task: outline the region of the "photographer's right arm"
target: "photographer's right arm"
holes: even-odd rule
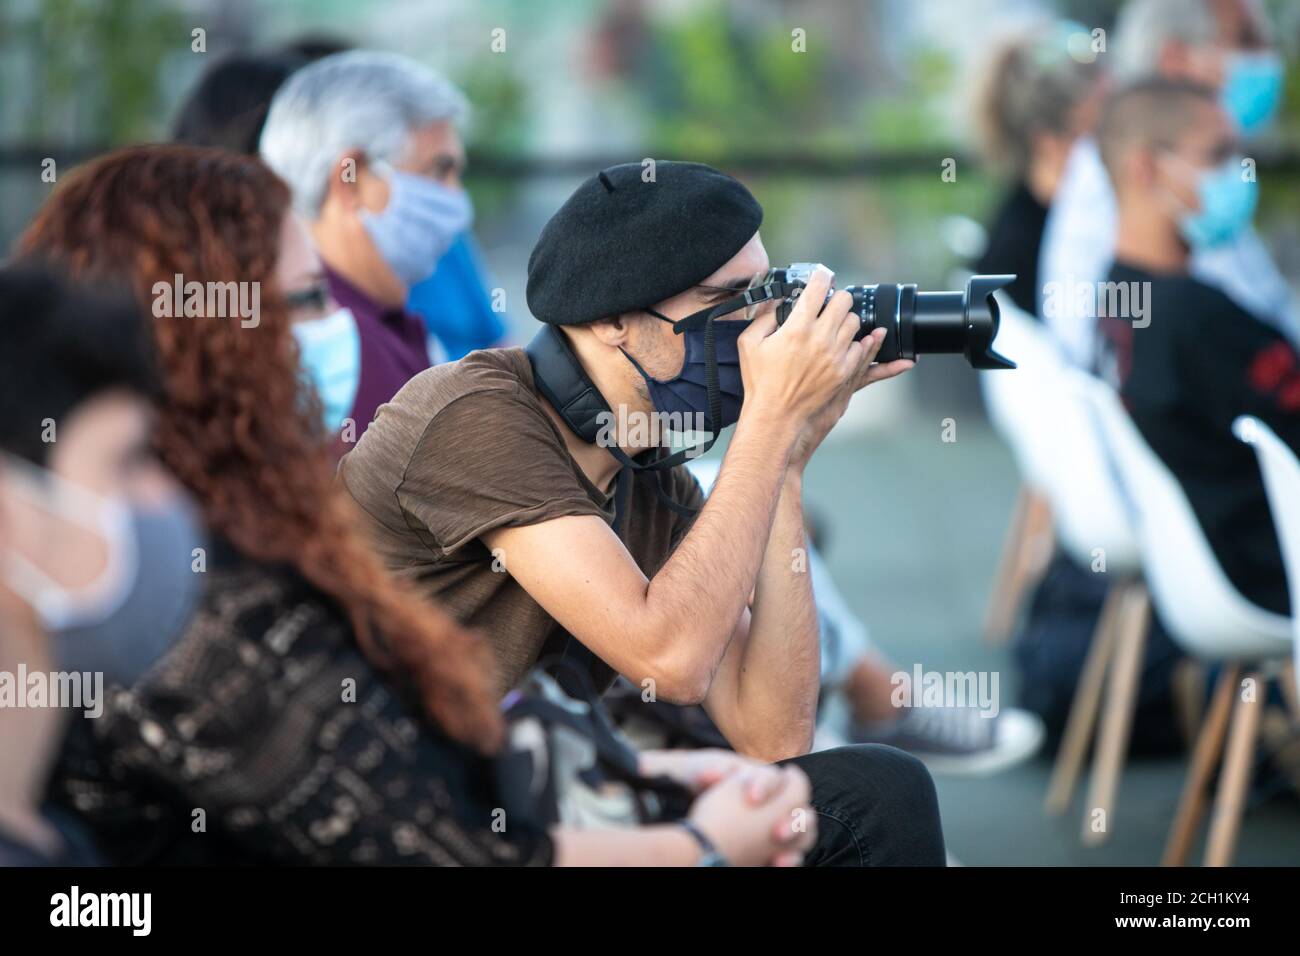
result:
[[[567,516],[527,526],[496,529],[485,536],[485,543],[502,557],[506,569],[561,626],[635,684],[651,678],[658,698],[684,703],[701,702],[755,585],[791,449],[798,434],[798,423],[746,406],[729,447],[718,483],[686,537],[652,580],[647,577],[607,523],[595,516]]]

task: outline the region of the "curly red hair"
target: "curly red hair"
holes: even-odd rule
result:
[[[431,717],[451,736],[486,753],[500,745],[503,724],[489,685],[490,662],[483,642],[389,574],[365,538],[353,507],[337,489],[317,399],[305,401],[288,307],[274,276],[290,193],[285,184],[257,159],[223,151],[175,145],[123,148],[72,171],[19,239],[18,253],[51,261],[79,279],[127,280],[142,307],[152,315],[155,283],[243,281],[260,283],[259,323],[243,328],[239,319],[208,316],[154,319],[153,327],[167,394],[158,409],[155,443],[162,462],[197,496],[209,527],[254,561],[289,564],[347,611],[360,648],[377,667],[411,681]]]

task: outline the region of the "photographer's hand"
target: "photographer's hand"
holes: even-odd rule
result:
[[[778,327],[773,309],[758,315],[738,340],[745,395],[741,416],[794,427],[796,436],[869,362],[867,339],[859,342],[852,339],[858,326],[856,317],[849,314],[853,299],[847,292],[837,292],[827,303],[826,298],[834,275],[822,265],[810,277],[807,285],[784,324]]]
[[[780,768],[728,750],[712,748],[693,750],[656,750],[644,751],[639,754],[639,773],[648,776],[667,776],[696,793],[702,792],[730,775],[743,773],[748,784],[747,795],[752,805],[758,806],[775,796],[785,783]]]
[[[873,363],[885,337],[885,330],[878,328],[861,341],[868,347],[857,372],[842,388],[835,397],[810,419],[803,429],[791,453],[790,468],[801,472],[826,436],[843,415],[854,393],[872,383],[894,377],[912,368],[915,364],[912,360],[902,359],[878,365]]]
[[[811,785],[805,773],[796,766],[767,768],[778,785],[761,804],[752,801],[750,772],[744,771],[726,776],[703,792],[692,805],[689,816],[733,866],[798,866],[816,841],[817,815],[810,805]]]

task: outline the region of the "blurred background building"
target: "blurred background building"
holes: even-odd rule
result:
[[[847,281],[912,281],[937,289],[979,252],[982,223],[997,192],[971,153],[970,90],[975,72],[1005,31],[1038,17],[1065,16],[1090,29],[1111,29],[1120,0],[867,0],[828,4],[799,0],[366,0],[6,0],[0,7],[0,239],[6,247],[51,186],[34,174],[48,157],[61,167],[115,145],[164,137],[183,94],[210,60],[232,50],[269,48],[306,39],[398,50],[436,67],[463,86],[474,105],[469,182],[479,212],[477,234],[521,336],[528,328],[522,268],[539,227],[580,178],[610,163],[654,157],[704,160],[744,178],[766,207],[765,240],[774,262],[825,260]],[[1286,116],[1260,154],[1262,227],[1287,275],[1300,275],[1300,191],[1296,190],[1298,71],[1291,71]],[[896,390],[915,389],[936,403],[975,395],[950,360],[937,359]],[[1300,25],[1300,4],[1273,1],[1271,12],[1286,54]],[[939,178],[946,158],[956,162],[950,182]],[[202,30],[203,52],[196,52],[194,30]]]

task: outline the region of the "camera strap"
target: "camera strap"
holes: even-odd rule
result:
[[[736,295],[708,308],[697,311],[679,320],[673,320],[653,310],[647,310],[651,314],[671,323],[675,334],[679,334],[706,325],[709,321],[732,313],[741,309],[775,299],[785,299],[791,296],[793,289],[783,278],[770,277],[763,284],[740,291]]]

